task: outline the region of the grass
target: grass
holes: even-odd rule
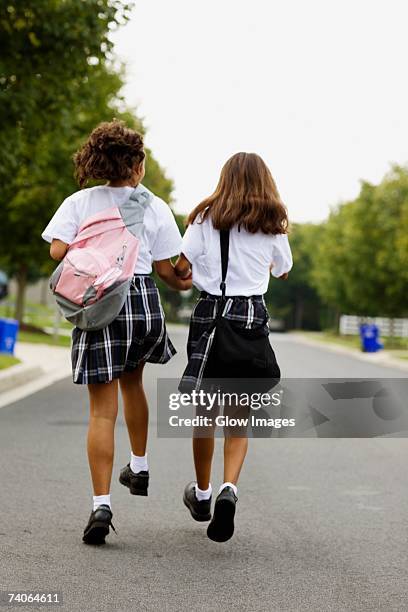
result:
[[[18,341],[32,343],[47,344],[55,346],[67,347],[71,346],[71,336],[59,336],[57,340],[51,335],[40,333],[20,331],[18,335]]]
[[[299,332],[309,338],[313,339],[329,344],[333,344],[333,343],[350,348],[360,349],[361,348],[359,336],[342,336],[330,331],[315,332],[311,332],[300,330]]]
[[[320,332],[311,332],[299,330],[304,336],[313,339],[315,339],[323,343],[331,344],[335,344],[346,347],[356,349],[361,351],[361,345],[359,336],[344,336],[328,330]],[[408,359],[408,338],[397,338],[381,337],[380,341],[384,344],[384,348],[390,355],[399,359]]]
[[[48,306],[33,302],[27,301],[25,306],[24,323],[33,325],[40,328],[49,327],[53,327],[55,319],[55,306]],[[0,304],[0,317],[8,317],[12,318],[14,313],[14,297],[9,297],[4,303]],[[62,319],[59,324],[60,328],[72,330],[72,326],[69,322]]]
[[[55,317],[55,306],[48,306],[33,302],[27,301],[25,307],[24,323],[40,329],[47,327],[54,327]],[[56,341],[52,334],[38,333],[34,330],[27,331],[20,329],[18,333],[18,341],[31,343],[46,344],[55,346],[70,347],[71,343],[71,337],[60,335]],[[13,317],[14,307],[14,298],[10,297],[0,305],[0,317]],[[59,323],[59,328],[72,330],[73,325],[63,319]]]
[[[21,361],[15,357],[5,353],[0,353],[0,370],[2,370],[17,364]]]
[[[392,356],[397,358],[400,359],[408,360],[408,351],[401,351],[395,350],[397,351],[390,351],[390,352]]]

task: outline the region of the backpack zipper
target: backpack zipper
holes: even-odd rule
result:
[[[93,274],[91,274],[83,270],[79,269],[76,265],[72,263],[72,262],[66,255],[66,258],[69,264],[73,267],[75,271],[74,275],[76,276],[80,276],[97,278],[97,275]]]
[[[80,269],[70,260],[68,256],[66,256],[66,259],[70,265],[74,268],[75,272],[74,276],[80,276],[96,278],[98,277],[98,275],[92,274]],[[116,262],[118,267],[122,268],[124,260],[125,254],[127,248],[127,244],[126,243],[122,245],[122,250],[121,254],[117,257]]]

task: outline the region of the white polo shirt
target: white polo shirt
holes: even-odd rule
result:
[[[230,231],[229,256],[228,270],[226,280],[226,296],[241,295],[245,296],[265,294],[268,288],[270,273],[276,278],[291,270],[293,263],[287,234],[269,235],[259,232],[253,235],[242,228],[233,227]],[[181,251],[192,265],[193,284],[199,289],[215,295],[220,295],[221,269],[220,243],[219,232],[213,227],[211,219],[208,215],[202,223],[197,218],[193,224],[189,225],[184,235],[182,244]]]
[[[103,210],[123,203],[129,198],[133,187],[110,187],[103,185],[78,191],[66,198],[57,210],[41,235],[44,240],[51,242],[53,238],[58,239],[70,244],[78,233],[78,229],[85,219]],[[144,230],[141,238],[138,258],[135,269],[135,274],[150,274],[152,270],[152,262],[170,258],[179,255],[181,248],[181,236],[171,209],[162,199],[153,194],[153,199],[146,209],[144,219]]]

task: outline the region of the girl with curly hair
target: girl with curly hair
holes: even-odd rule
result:
[[[148,424],[148,407],[141,377],[146,362],[165,364],[176,352],[167,334],[158,290],[151,274],[153,266],[161,279],[174,290],[188,290],[191,286],[191,278],[180,279],[175,273],[171,258],[180,253],[181,236],[169,206],[140,183],[145,175],[145,154],[142,136],[119,121],[100,123],[74,157],[76,175],[81,189],[64,200],[42,233],[42,238],[51,244],[50,255],[55,260],[62,260],[84,220],[108,208],[125,203],[135,189],[150,198],[145,213],[138,257],[131,286],[122,310],[113,322],[101,330],[84,331],[75,326],[72,333],[72,367],[74,384],[87,384],[90,403],[90,418],[87,444],[88,456],[94,491],[92,512],[83,536],[84,543],[103,544],[112,524],[110,489],[114,450],[114,428],[118,410],[118,387],[122,394],[125,418],[131,446],[130,462],[121,471],[119,481],[134,495],[147,495],[149,475],[146,451]],[[104,184],[85,189],[87,181],[96,179]]]

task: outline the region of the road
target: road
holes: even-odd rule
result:
[[[226,544],[216,544],[205,537],[205,525],[193,522],[180,500],[184,484],[193,477],[189,440],[157,439],[155,432],[156,414],[152,405],[149,454],[151,482],[149,498],[131,497],[116,479],[120,467],[128,461],[128,440],[122,419],[117,423],[115,473],[112,491],[114,522],[119,535],[110,535],[108,544],[101,548],[86,547],[81,541],[82,530],[90,512],[90,483],[85,451],[87,416],[87,391],[66,379],[0,410],[1,476],[0,575],[1,589],[62,590],[65,604],[57,609],[70,611],[214,611],[232,609],[243,611],[406,611],[407,593],[408,442],[404,439],[252,439],[240,484],[235,537]],[[288,376],[403,376],[399,372],[300,343],[287,336],[273,336],[273,343],[284,373]],[[150,397],[154,397],[155,376],[177,377],[183,369],[185,333],[182,329],[171,334],[180,353],[165,367],[148,366],[145,384]],[[218,487],[221,476],[221,443],[218,439],[213,484]]]

